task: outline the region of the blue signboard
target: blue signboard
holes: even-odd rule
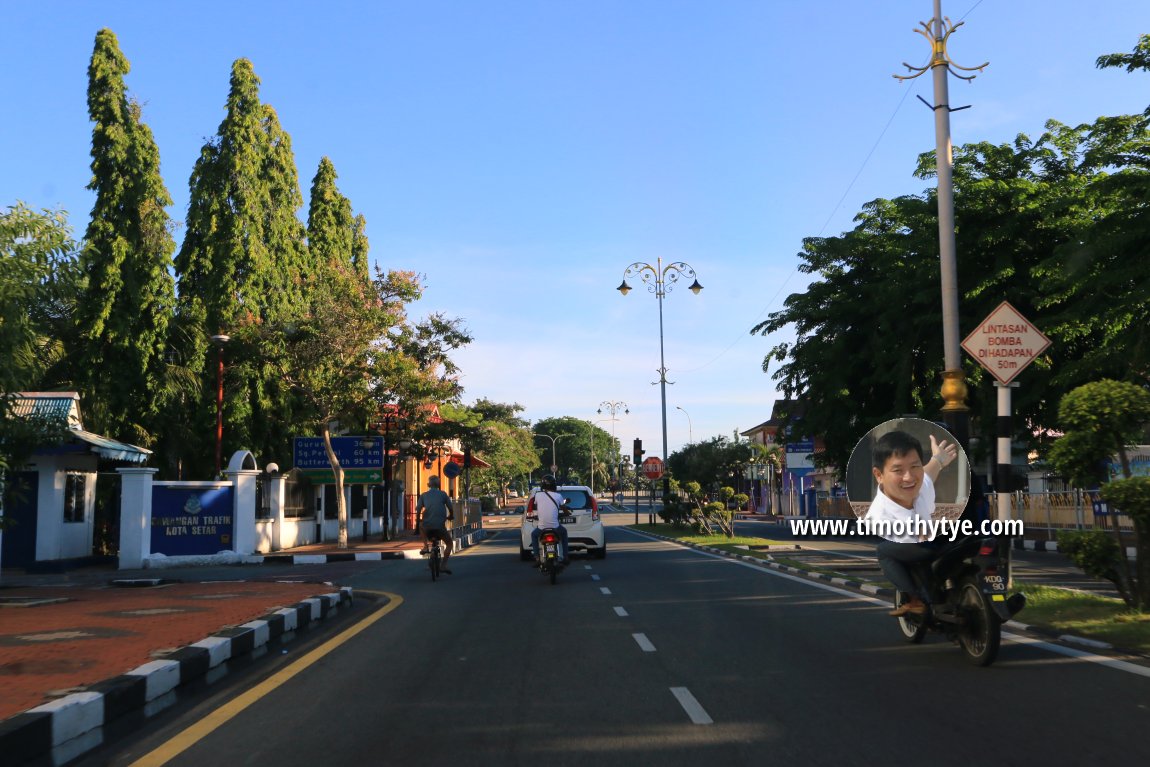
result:
[[[383,437],[333,437],[331,441],[337,459],[342,469],[362,469],[381,468],[383,464]],[[332,466],[329,462],[322,437],[297,437],[294,441],[294,466],[301,470],[331,470]]]
[[[173,486],[153,485],[151,532],[151,552],[167,555],[210,555],[233,549],[234,535],[234,517],[233,490],[231,486],[217,487]]]

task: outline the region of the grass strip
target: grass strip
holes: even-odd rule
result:
[[[1016,618],[1022,623],[1061,633],[1070,634],[1109,643],[1117,647],[1150,654],[1150,613],[1142,613],[1130,610],[1121,600],[1081,591],[1036,584],[1016,583],[1016,588],[1027,596],[1027,606]]]

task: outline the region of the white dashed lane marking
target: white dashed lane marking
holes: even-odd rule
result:
[[[628,617],[629,615],[625,608],[617,605],[614,609],[615,613],[620,617]]]
[[[657,650],[646,636],[644,633],[634,633],[632,636],[640,647],[645,652],[654,652]]]
[[[686,687],[671,687],[670,691],[678,701],[694,724],[705,725],[713,724],[713,721],[697,700]]]
[[[611,592],[609,588],[605,587],[600,587],[600,590],[603,595],[611,595],[612,592]]]
[[[598,581],[600,580],[600,576],[596,574],[592,574],[590,578],[594,581]]]

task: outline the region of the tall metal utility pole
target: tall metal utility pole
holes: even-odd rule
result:
[[[941,393],[944,403],[941,414],[949,429],[965,448],[969,442],[969,410],[966,404],[967,387],[961,361],[953,187],[953,158],[950,131],[950,113],[967,107],[950,108],[947,75],[952,74],[962,80],[972,81],[977,75],[964,76],[958,71],[981,72],[990,62],[971,68],[956,65],[946,52],[948,39],[964,22],[954,24],[941,14],[941,0],[933,0],[934,15],[930,22],[920,22],[920,29],[914,30],[928,40],[933,51],[928,66],[916,67],[902,63],[913,74],[893,76],[900,81],[915,79],[928,70],[932,71],[934,104],[926,104],[934,111],[936,140],[937,188],[943,321],[944,365]]]

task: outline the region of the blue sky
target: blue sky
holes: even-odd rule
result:
[[[67,209],[78,234],[87,226],[91,126],[86,111],[87,68],[97,30],[111,27],[133,68],[126,80],[158,142],[176,221],[186,216],[188,174],[202,145],[223,119],[231,62],[249,57],[262,81],[261,99],[275,107],[292,140],[305,196],[322,155],[332,157],[342,190],[367,220],[373,258],[384,267],[424,271],[428,290],[415,312],[441,311],[464,318],[476,341],[459,355],[468,402],[480,397],[523,404],[530,419],[567,415],[593,420],[602,401],[625,401],[632,412],[611,426],[624,445],[641,436],[650,455],[660,453],[658,306],[653,296],[638,289],[624,299],[614,290],[630,262],[687,261],[706,289],[696,297],[680,287],[664,301],[670,447],[762,423],[778,394],[761,360],[780,338],[751,337],[747,331],[806,283],[796,269],[802,237],[842,233],[865,201],[923,190],[912,174],[918,154],[934,146],[932,115],[914,96],[931,99],[929,76],[902,85],[890,76],[929,59],[928,43],[912,31],[932,14],[931,0],[789,2],[761,0],[381,0],[377,2],[85,2],[4,0],[5,117],[0,121],[0,203]],[[1075,125],[1104,115],[1140,112],[1150,103],[1150,76],[1093,67],[1099,54],[1130,51],[1150,25],[1150,3],[1137,0],[943,0],[943,14],[967,22],[950,40],[950,54],[959,65],[991,64],[971,85],[951,79],[951,105],[973,107],[952,115],[953,143],[1010,141],[1020,132],[1037,136],[1048,118]],[[981,319],[964,316],[962,335]]]

